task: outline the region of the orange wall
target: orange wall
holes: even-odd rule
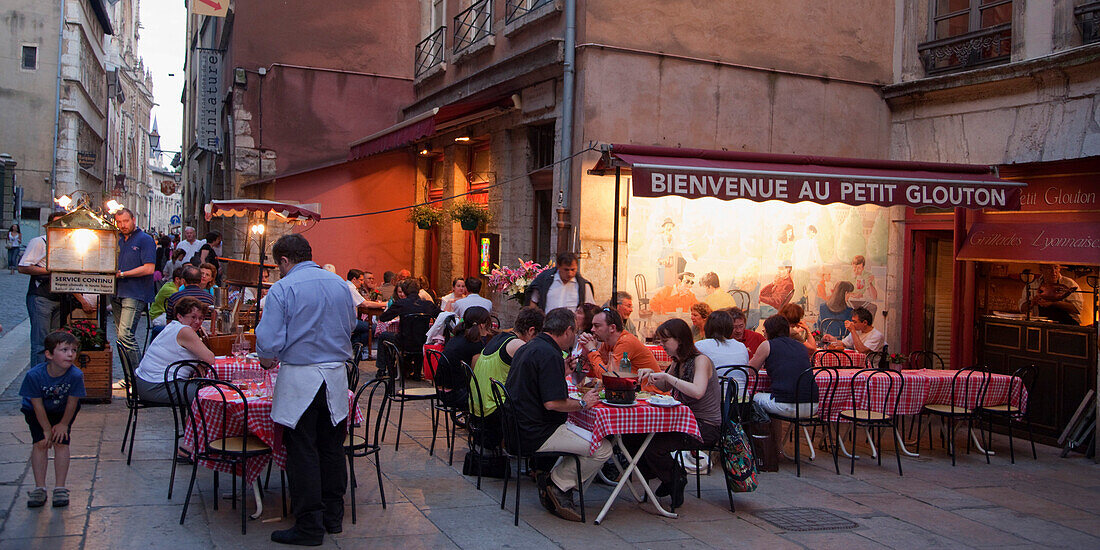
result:
[[[406,221],[407,210],[378,215],[332,220],[324,218],[407,206],[414,203],[415,163],[407,153],[398,151],[361,161],[350,162],[293,176],[278,179],[273,183],[275,200],[291,200],[303,203],[319,203],[323,221],[301,232],[311,243],[314,260],[319,264],[333,263],[337,268],[337,273],[344,276],[350,267],[374,272],[379,285],[385,270],[412,269],[414,225]]]

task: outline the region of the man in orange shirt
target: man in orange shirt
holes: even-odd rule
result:
[[[678,284],[663,287],[650,299],[650,308],[657,313],[670,314],[678,311],[686,313],[690,311],[691,306],[698,301],[692,289],[695,283],[695,274],[690,272],[685,272],[678,275],[679,279]]]
[[[610,370],[609,361],[620,366],[624,355],[629,359],[631,372],[636,374],[640,368],[656,369],[653,372],[662,372],[652,352],[634,335],[625,331],[622,318],[616,310],[609,308],[603,308],[592,319],[592,333],[596,336],[585,335],[581,337],[581,345],[585,350],[586,358],[591,366],[589,376],[598,377]],[[648,384],[643,390],[653,392],[656,388],[650,388]]]

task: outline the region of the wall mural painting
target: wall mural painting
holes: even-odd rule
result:
[[[660,323],[674,317],[699,322],[699,312],[692,313],[694,303],[706,303],[712,310],[735,306],[746,310],[749,328],[760,329],[762,321],[790,302],[802,306],[806,325],[841,338],[847,334],[843,326],[855,307],[866,307],[879,322],[884,305],[889,226],[888,209],[875,206],[824,205],[773,201],[759,203],[746,200],[724,201],[712,198],[686,199],[677,197],[633,198],[630,204],[626,280],[622,287],[635,297],[634,320],[641,334],[649,338]]]

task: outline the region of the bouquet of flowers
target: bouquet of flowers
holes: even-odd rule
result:
[[[892,353],[894,354],[889,354],[887,358],[890,363],[899,365],[904,364],[908,362],[908,356],[904,354],[900,353]]]
[[[80,349],[85,351],[92,350],[102,350],[106,344],[106,338],[105,331],[94,322],[86,320],[74,320],[65,329],[74,335],[79,341]]]
[[[528,287],[539,273],[553,266],[543,266],[533,261],[525,261],[521,259],[518,267],[513,268],[505,266],[495,265],[489,275],[489,284],[492,289],[501,293],[508,299],[514,300],[522,304]]]

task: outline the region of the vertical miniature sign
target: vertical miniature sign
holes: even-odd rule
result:
[[[198,90],[196,106],[196,121],[197,143],[199,148],[216,152],[220,151],[219,136],[219,92],[221,88],[221,64],[222,56],[220,50],[201,48],[196,49],[198,61],[198,70],[197,74]]]

